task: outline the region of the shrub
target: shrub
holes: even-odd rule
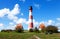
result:
[[[6,30],[1,30],[1,32],[12,32],[14,30],[8,29]]]
[[[39,27],[41,30],[41,32],[45,32],[45,26],[42,22],[39,26]]]
[[[23,32],[24,30],[23,31],[23,26],[20,24],[18,24],[15,29],[17,33],[18,32]]]
[[[29,29],[29,32],[33,32],[33,29]]]
[[[46,32],[58,33],[56,32],[58,32],[58,28],[56,26],[50,25],[45,28]]]
[[[45,32],[45,28],[43,28],[42,27],[41,32]]]
[[[6,30],[1,30],[1,32],[6,32]]]
[[[35,26],[34,32],[39,32],[39,29],[36,27]]]

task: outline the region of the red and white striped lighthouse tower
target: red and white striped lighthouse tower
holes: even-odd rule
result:
[[[29,23],[28,30],[33,29],[33,21],[32,10],[32,6],[30,6],[29,11]]]

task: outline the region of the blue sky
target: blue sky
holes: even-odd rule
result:
[[[21,23],[22,23],[23,27],[25,28],[23,29],[28,29],[28,24],[29,20],[28,22],[29,14],[29,6],[32,6],[33,8],[33,13],[32,11],[33,15],[33,18],[34,26],[37,26],[38,28],[39,24],[43,23],[47,26],[48,25],[54,25],[58,27],[59,29],[60,27],[60,0],[0,0],[0,30],[3,29],[14,29],[16,26],[16,24]]]

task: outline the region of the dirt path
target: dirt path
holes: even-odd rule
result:
[[[29,38],[27,39],[40,39],[38,36],[34,35]]]
[[[40,39],[38,36],[34,35],[33,36],[37,38],[35,39]]]

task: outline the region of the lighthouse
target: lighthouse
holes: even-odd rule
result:
[[[33,29],[33,19],[32,10],[32,6],[30,6],[29,11],[29,21],[28,30]]]

